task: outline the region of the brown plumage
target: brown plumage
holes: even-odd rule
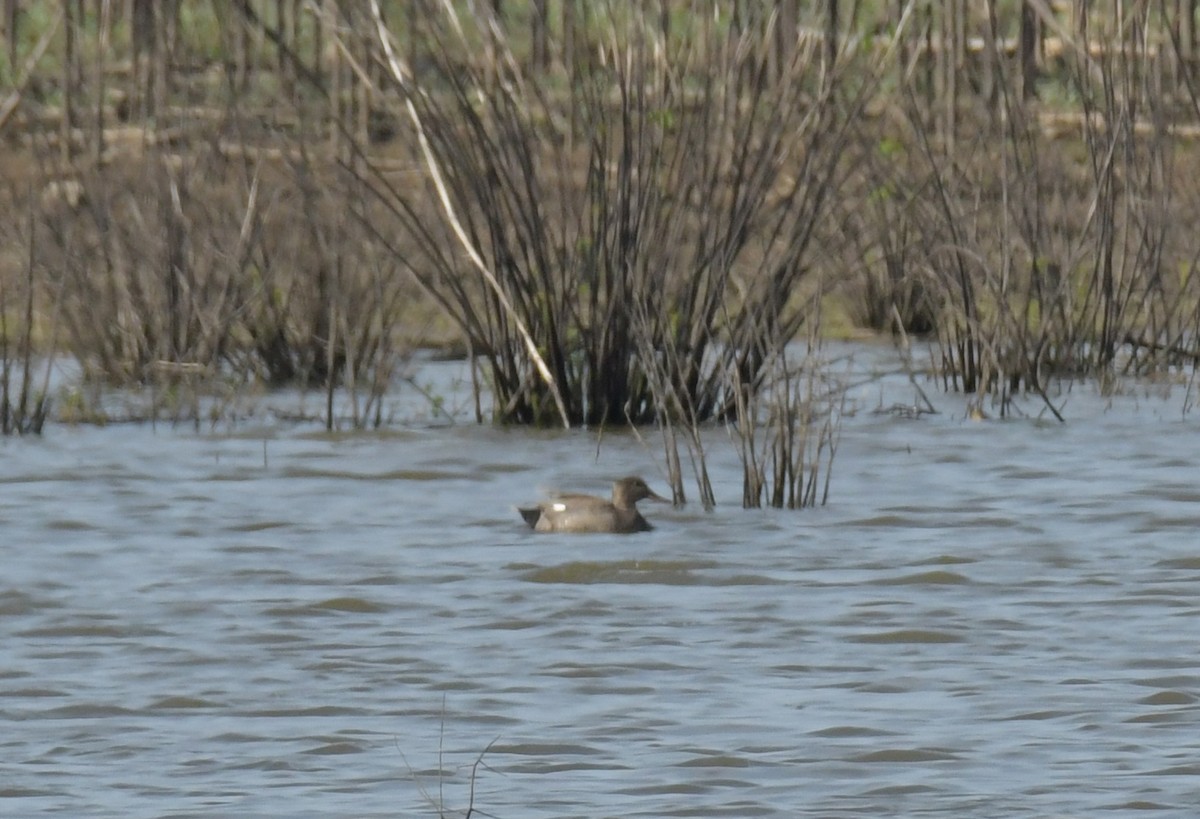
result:
[[[631,476],[614,482],[612,500],[595,496],[576,494],[556,494],[538,505],[518,509],[525,521],[537,532],[598,533],[630,533],[648,531],[653,528],[636,509],[637,501],[646,499],[669,502],[651,490],[642,478]]]

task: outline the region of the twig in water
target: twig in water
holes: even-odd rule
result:
[[[924,403],[927,413],[936,414],[936,410],[927,396],[916,380],[911,361],[911,346],[896,304],[892,302],[891,308],[895,322],[900,334],[900,341],[899,350],[906,375],[919,396]]]

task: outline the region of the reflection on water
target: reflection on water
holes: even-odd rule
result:
[[[1167,397],[1102,399],[1076,385],[1066,427],[1031,420],[967,422],[961,397],[941,397],[941,414],[911,420],[862,412],[846,420],[829,507],[802,512],[743,511],[737,458],[718,430],[709,444],[720,505],[714,513],[653,507],[656,531],[636,536],[531,535],[511,508],[552,485],[602,492],[613,475],[654,472],[656,452],[610,432],[599,447],[587,434],[447,426],[337,437],[266,425],[221,436],[143,427],[55,429],[44,439],[0,443],[0,816],[430,816],[467,810],[474,781],[474,810],[501,817],[692,816],[997,816],[1192,815],[1200,799],[1200,538],[1192,452],[1200,451],[1200,426]],[[903,376],[856,396],[863,410],[909,398]]]

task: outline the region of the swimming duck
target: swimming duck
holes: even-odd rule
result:
[[[668,500],[652,491],[641,477],[631,476],[614,482],[611,501],[601,497],[578,494],[553,494],[550,499],[535,506],[517,508],[523,518],[536,532],[596,533],[630,533],[648,531],[653,528],[637,510],[636,501],[646,499],[664,502]]]

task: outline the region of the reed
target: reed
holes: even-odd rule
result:
[[[157,396],[192,395],[229,382],[318,387],[327,394],[325,425],[334,426],[333,389],[345,389],[350,399],[351,425],[381,423],[381,400],[407,350],[398,329],[409,295],[391,257],[368,237],[342,204],[355,194],[317,176],[315,168],[301,159],[289,166],[236,162],[216,151],[195,150],[186,155],[153,152],[140,161],[105,166],[80,175],[81,194],[76,208],[58,207],[42,211],[40,221],[46,247],[38,261],[38,278],[64,294],[64,334],[68,350],[80,361],[87,379],[155,387]],[[199,402],[192,400],[161,405],[170,417],[197,417]]]
[[[1062,415],[1052,396],[1059,380],[1087,377],[1108,385],[1120,375],[1162,372],[1196,362],[1197,263],[1191,225],[1200,203],[1188,152],[1177,135],[1179,124],[1200,112],[1193,94],[1174,95],[1164,82],[1170,76],[1185,90],[1194,86],[1195,61],[1179,38],[1155,41],[1149,34],[1157,25],[1146,7],[1132,14],[1119,29],[1106,30],[1112,19],[1098,14],[1062,36],[1057,64],[1038,69],[1025,58],[1011,61],[998,51],[986,55],[988,95],[981,100],[943,83],[933,105],[919,81],[906,86],[898,135],[885,143],[889,164],[871,163],[870,179],[878,196],[877,216],[868,211],[864,257],[878,258],[889,272],[899,257],[912,273],[886,277],[878,292],[919,293],[932,314],[944,387],[992,399],[1004,416],[1028,393],[1061,421]],[[1078,129],[1079,140],[1060,139],[1058,121],[1033,95],[1052,86],[1078,102],[1078,116],[1065,119]],[[1002,43],[1006,34],[991,3],[984,25],[986,43]],[[877,324],[887,314],[880,302],[867,311]],[[1029,73],[1036,70],[1040,82],[1029,83]],[[1104,39],[1111,47],[1091,47]]]
[[[334,390],[352,390],[351,424],[380,423],[379,400],[403,351],[409,276],[459,330],[483,365],[496,421],[541,424],[669,424],[680,465],[704,459],[691,427],[737,419],[738,392],[778,381],[778,352],[813,323],[819,291],[862,326],[931,336],[941,384],[1014,412],[1027,394],[1057,414],[1056,384],[1064,379],[1169,373],[1196,365],[1200,298],[1192,225],[1200,211],[1198,164],[1185,142],[1199,134],[1193,4],[878,4],[718,3],[684,0],[656,3],[243,2],[223,14],[206,4],[13,4],[8,47],[13,86],[0,100],[0,128],[23,128],[29,153],[47,164],[34,185],[79,186],[78,204],[45,213],[35,276],[45,295],[62,291],[63,341],[93,377],[172,388],[182,370],[240,384],[300,384],[324,391],[326,424],[334,424]],[[23,285],[7,276],[11,320]]]
[[[440,3],[423,7],[422,70],[415,71],[377,9],[379,43],[408,122],[406,135],[424,168],[424,183],[398,186],[366,165],[359,171],[394,217],[394,224],[372,226],[410,254],[412,275],[440,302],[488,364],[497,421],[574,424],[648,423],[672,405],[699,423],[731,411],[724,380],[735,369],[746,383],[757,383],[771,343],[784,343],[807,319],[794,298],[811,271],[805,262],[815,231],[844,173],[840,140],[866,98],[861,88],[835,93],[837,70],[816,40],[794,39],[780,52],[776,17],[715,18],[699,3],[684,27],[631,3],[584,10],[564,42],[549,39],[551,54],[572,53],[573,62],[543,73],[527,71],[501,18],[479,7],[469,16]],[[779,329],[770,342],[762,334],[766,327]],[[656,401],[655,389],[673,397]]]
[[[49,382],[53,357],[53,340],[48,352],[38,356],[33,340],[39,309],[38,289],[34,271],[38,252],[38,241],[35,219],[30,215],[24,224],[26,236],[6,236],[9,247],[26,247],[28,251],[22,279],[17,287],[13,287],[0,275],[0,435],[41,434],[50,411]],[[54,327],[42,328],[54,339]],[[51,314],[56,318],[58,309],[52,309]],[[38,364],[43,368],[39,377]],[[32,205],[27,212],[33,214]]]
[[[826,503],[833,463],[839,437],[847,387],[845,381],[833,374],[833,366],[824,355],[819,321],[815,319],[808,325],[804,341],[777,343],[761,369],[762,379],[757,385],[744,382],[736,370],[731,373],[729,392],[735,407],[726,425],[742,466],[743,478],[742,505],[747,508],[757,508],[765,504],[775,508],[801,509]]]

